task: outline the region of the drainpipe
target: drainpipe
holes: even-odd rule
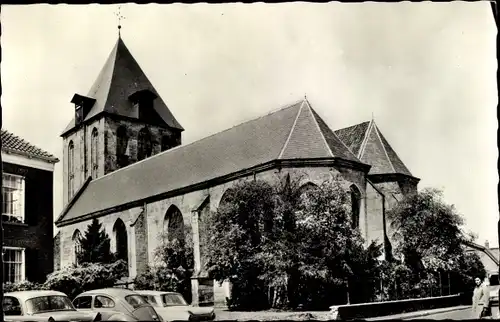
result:
[[[384,242],[384,247],[385,259],[388,260],[392,260],[392,248],[389,239],[387,235],[386,218],[385,200],[385,196],[368,178],[367,181],[381,197],[382,199],[382,210],[383,222]]]

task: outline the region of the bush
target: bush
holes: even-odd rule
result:
[[[134,288],[138,290],[147,290],[164,291],[179,292],[180,281],[174,272],[170,269],[164,266],[160,266],[158,267],[149,267],[145,272],[141,274],[136,276],[134,280]]]
[[[44,285],[43,284],[35,283],[28,281],[20,281],[22,282],[14,283],[8,282],[3,284],[3,289],[4,293],[10,292],[23,291],[36,290],[40,290],[45,289]]]
[[[127,269],[127,264],[121,260],[112,264],[86,263],[79,267],[68,268],[54,272],[48,275],[47,280],[44,285],[44,288],[59,291],[65,293],[72,299],[82,292],[94,289],[112,287],[124,276]]]

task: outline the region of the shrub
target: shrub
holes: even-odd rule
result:
[[[3,287],[4,293],[10,292],[23,291],[34,290],[38,290],[45,289],[44,285],[42,284],[32,282],[28,281],[20,281],[22,282],[14,283],[8,282],[3,284]]]
[[[47,278],[47,280],[44,285],[45,288],[62,292],[66,294],[72,299],[82,292],[94,289],[109,287],[113,287],[119,279],[120,280],[124,276],[127,269],[127,264],[121,260],[111,264],[86,263],[81,266],[77,267],[68,268],[51,273]]]

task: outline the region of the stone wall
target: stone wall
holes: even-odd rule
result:
[[[98,131],[98,175],[100,176],[104,175],[104,121],[101,119],[87,125],[74,132],[71,133],[63,138],[63,156],[62,160],[63,164],[63,204],[66,205],[69,200],[69,161],[69,145],[72,141],[74,145],[74,185],[73,192],[75,193],[82,185],[91,173],[91,133],[95,127]],[[84,142],[87,147],[86,151],[87,167],[85,167],[85,147]]]
[[[104,170],[106,174],[116,170],[119,168],[117,161],[116,149],[117,145],[117,131],[120,126],[124,126],[127,130],[128,143],[126,153],[129,159],[129,164],[137,162],[138,140],[139,131],[143,129],[145,125],[141,123],[133,122],[126,120],[121,120],[105,119],[104,126],[106,139],[104,152],[105,154]],[[174,147],[181,144],[181,136],[180,132],[171,130],[163,127],[151,125],[146,125],[152,136],[152,156],[161,152],[161,141],[163,136],[169,136],[171,139],[169,146]]]
[[[127,210],[107,215],[99,218],[100,223],[110,238],[111,242],[111,250],[116,252],[116,237],[113,231],[113,227],[118,219],[121,219],[125,224],[127,233],[128,253],[129,276],[132,277],[136,276],[137,272],[136,241],[135,228],[137,220],[143,211],[143,207],[137,207]],[[75,252],[74,250],[75,244],[72,238],[77,228],[83,235],[92,220],[85,221],[61,227],[60,230],[61,235],[60,239],[61,247],[61,267],[63,268],[72,265],[75,260]]]

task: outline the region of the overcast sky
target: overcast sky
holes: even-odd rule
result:
[[[412,173],[422,179],[418,187],[443,188],[446,201],[455,205],[466,219],[467,228],[478,234],[481,244],[486,239],[497,246],[497,221],[499,216],[496,187],[498,181],[496,132],[497,128],[496,107],[497,102],[495,45],[496,29],[489,2],[418,3],[324,3],[185,5],[122,5],[122,38],[165,102],[185,129],[182,143],[188,143],[298,100],[305,95],[333,130],[369,120],[374,115],[377,125]],[[1,64],[3,127],[62,159],[62,140],[59,136],[73,115],[74,107],[70,102],[74,93],[87,94],[117,39],[116,6],[103,5],[2,6],[2,60]],[[62,161],[55,169],[55,217],[62,209]]]

